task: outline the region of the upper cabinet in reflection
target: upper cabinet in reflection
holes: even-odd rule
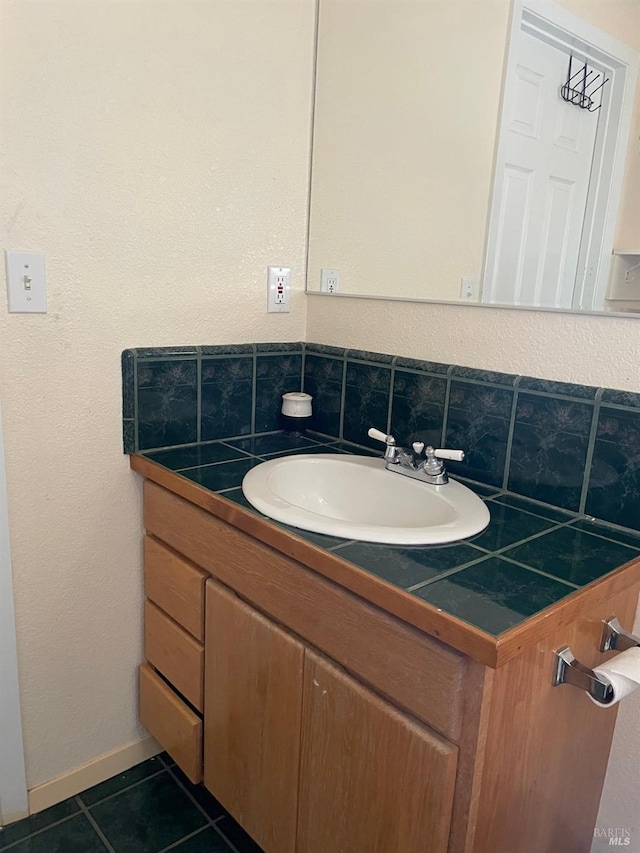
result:
[[[319,0],[317,63],[307,284],[308,291],[321,290],[322,269],[338,270],[340,293],[441,301],[468,301],[575,310],[633,310],[640,307],[640,273],[636,292],[625,265],[611,264],[611,248],[640,246],[637,200],[640,190],[640,151],[632,145],[625,163],[640,45],[640,2],[617,0],[614,11],[609,0],[566,0],[560,5],[539,0],[512,5],[508,0]],[[595,97],[591,112],[560,99],[570,57],[606,83]]]

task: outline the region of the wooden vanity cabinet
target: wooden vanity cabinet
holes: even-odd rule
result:
[[[326,853],[330,850],[447,853],[458,749],[388,703],[212,579],[207,584],[207,650],[204,784],[266,852],[271,853]]]
[[[570,686],[552,687],[553,651],[569,644],[579,660],[592,668],[607,658],[598,651],[603,621],[615,613],[624,625],[632,624],[640,583],[640,560],[569,596],[496,639],[387,586],[388,607],[381,606],[380,581],[279,530],[148,462],[135,462],[145,476],[145,577],[151,617],[147,639],[148,661],[140,672],[140,719],[194,782],[200,779],[267,853],[530,853],[582,853],[590,847],[617,711],[596,707],[582,691]],[[173,674],[171,636],[179,639],[175,652],[183,662]],[[204,668],[183,663],[196,660],[204,654]],[[203,702],[198,709],[202,676]],[[344,583],[333,580],[342,571]]]

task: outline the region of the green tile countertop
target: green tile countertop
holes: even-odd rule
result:
[[[484,499],[492,517],[488,527],[477,536],[445,546],[396,546],[346,540],[301,530],[270,520],[272,524],[329,551],[348,562],[492,636],[496,637],[597,579],[640,557],[640,535],[600,523],[458,477]],[[139,454],[264,518],[245,499],[240,485],[247,471],[265,460],[294,453],[357,453],[380,456],[368,449],[316,434],[298,438],[278,432]]]

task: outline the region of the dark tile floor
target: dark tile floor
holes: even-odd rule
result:
[[[150,853],[173,851],[177,853],[261,853],[260,849],[203,787],[192,785],[167,755],[163,753],[47,810],[0,830],[0,851],[16,853]]]

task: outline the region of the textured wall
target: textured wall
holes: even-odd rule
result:
[[[135,669],[141,657],[140,485],[121,452],[120,351],[129,346],[303,339],[305,322],[303,279],[312,47],[313,4],[304,0],[207,0],[90,0],[3,0],[1,8],[2,121],[0,225],[2,247],[45,251],[47,260],[49,311],[47,316],[0,315],[0,393],[3,402],[22,704],[30,788],[143,735],[135,716]],[[294,291],[290,315],[266,315],[266,268],[269,263],[292,265]]]

